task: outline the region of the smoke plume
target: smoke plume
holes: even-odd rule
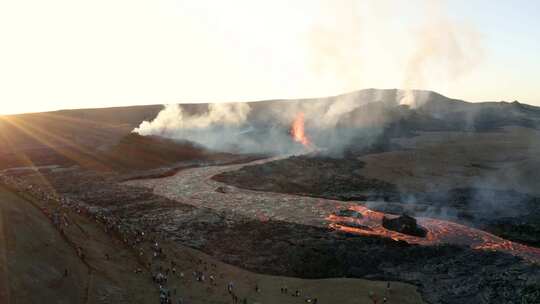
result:
[[[141,135],[157,135],[174,139],[192,141],[213,150],[238,153],[260,153],[276,155],[305,153],[311,151],[339,156],[352,145],[358,148],[369,147],[382,132],[384,124],[390,119],[385,115],[388,107],[397,107],[401,92],[394,90],[364,90],[334,97],[317,99],[248,103],[223,103],[203,105],[168,105],[151,121],[145,121],[132,131]],[[295,136],[295,129],[302,132],[306,139],[298,140]]]
[[[429,86],[434,83],[449,83],[470,73],[481,61],[483,50],[479,33],[472,26],[454,24],[445,14],[442,1],[433,1],[426,8],[425,15],[429,17],[422,27],[415,31],[413,36],[414,50],[408,59],[404,75],[403,87],[406,91],[400,103],[415,107],[420,106],[426,99],[415,95],[412,89]]]
[[[144,121],[134,132],[144,135],[153,135],[158,134],[167,136],[180,130],[185,130],[211,128],[218,125],[227,126],[238,126],[245,122],[247,115],[251,109],[247,103],[216,103],[208,105],[208,111],[200,115],[186,115],[180,106],[176,104],[166,106],[157,116],[152,122]]]
[[[146,121],[133,131],[143,135],[158,135],[181,140],[189,140],[219,151],[248,153],[289,154],[306,152],[305,147],[291,136],[291,126],[298,115],[303,115],[303,128],[312,148],[322,153],[341,155],[353,145],[357,150],[369,147],[375,143],[392,117],[390,113],[402,105],[407,105],[411,108],[419,107],[431,97],[430,91],[413,90],[418,87],[429,87],[434,79],[443,83],[457,79],[471,71],[481,56],[480,40],[474,30],[466,26],[456,25],[444,14],[443,1],[431,1],[423,14],[429,17],[409,39],[413,46],[411,51],[396,51],[401,56],[406,56],[402,85],[405,90],[367,90],[326,98],[268,103],[224,103],[210,104],[202,111],[186,111],[184,107],[177,105],[169,105],[151,122]],[[389,30],[381,20],[392,20],[400,13],[394,4],[382,5],[380,1],[367,1],[367,6],[355,1],[349,1],[339,4],[332,3],[328,20],[315,25],[307,34],[309,50],[305,57],[312,62],[314,71],[318,73],[325,73],[342,89],[351,87],[358,88],[369,75],[363,75],[363,65],[370,64],[369,55],[377,51],[367,41],[386,41],[388,46],[395,46],[395,35],[389,35]],[[336,17],[349,26],[345,31],[334,26]],[[397,55],[395,51],[388,56]]]

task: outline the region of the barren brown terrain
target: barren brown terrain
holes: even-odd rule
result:
[[[384,181],[396,185],[400,191],[409,193],[420,192],[447,191],[456,188],[465,188],[473,185],[477,187],[488,187],[498,190],[511,190],[532,195],[540,195],[540,189],[536,180],[537,174],[540,170],[540,131],[533,129],[514,127],[508,127],[501,130],[481,133],[451,132],[421,132],[417,136],[400,138],[392,141],[402,149],[387,152],[367,155],[358,159],[366,164],[362,169],[362,174],[367,177]]]

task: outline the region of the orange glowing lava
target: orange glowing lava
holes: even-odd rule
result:
[[[310,142],[305,132],[304,121],[304,114],[302,113],[298,113],[291,127],[291,135],[293,138],[293,140],[302,144],[307,147],[311,146],[310,145]]]
[[[362,218],[355,218],[338,216],[334,214],[329,215],[327,219],[330,228],[349,233],[365,235],[379,236],[407,242],[411,244],[429,245],[446,244],[452,244],[469,246],[474,249],[501,251],[506,252],[536,262],[540,262],[540,248],[536,248],[512,242],[484,231],[452,222],[443,220],[421,217],[417,218],[418,224],[425,228],[428,232],[426,237],[420,237],[408,235],[386,229],[382,225],[382,218],[385,216],[390,217],[394,216],[371,210],[363,206],[350,206],[349,209],[354,210],[362,214]],[[364,229],[357,227],[366,227]]]

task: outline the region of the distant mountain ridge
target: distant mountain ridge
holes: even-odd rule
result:
[[[494,130],[507,126],[517,126],[538,129],[540,125],[540,107],[514,102],[494,102],[472,103],[456,99],[452,99],[432,91],[412,91],[422,99],[416,109],[399,104],[405,91],[394,89],[383,90],[367,89],[330,97],[289,100],[269,100],[248,103],[251,109],[247,117],[247,123],[263,126],[275,123],[275,117],[284,113],[293,113],[305,108],[318,107],[324,111],[337,103],[346,101],[345,105],[351,105],[356,108],[345,113],[336,126],[344,128],[354,128],[357,121],[367,122],[367,126],[375,128],[387,128],[390,133],[397,134],[420,131],[485,131]],[[0,157],[10,154],[16,154],[20,151],[33,151],[37,149],[57,149],[54,147],[66,147],[91,153],[97,150],[101,151],[116,144],[144,120],[151,121],[164,108],[159,105],[139,106],[92,109],[66,110],[51,112],[0,116],[0,144],[3,148],[0,152]],[[207,104],[182,104],[183,112],[191,114],[201,114],[208,110]],[[305,116],[307,122],[321,118]],[[289,126],[284,125],[285,132]]]

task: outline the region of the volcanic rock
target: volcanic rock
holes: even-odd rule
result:
[[[342,226],[348,227],[365,230],[370,231],[374,230],[373,229],[369,227],[355,222],[345,221],[339,221],[334,224],[336,224]]]
[[[192,142],[186,141],[178,141],[158,136],[142,136],[135,133],[131,133],[121,139],[118,143],[99,155],[105,163],[118,169],[123,169],[127,168],[131,170],[136,169],[143,170],[156,168],[174,164],[181,161],[198,160],[208,160],[213,156],[211,152],[200,146]]]
[[[216,188],[215,191],[220,193],[227,194],[225,193],[230,193],[232,190],[232,188],[228,186],[220,186]]]
[[[383,217],[382,224],[384,228],[406,234],[421,237],[426,237],[427,233],[426,229],[418,225],[417,224],[416,219],[405,214],[401,216],[393,219],[386,218],[388,217]]]
[[[337,216],[344,217],[363,218],[363,215],[359,212],[355,210],[349,209],[343,209],[336,211],[334,214]]]

